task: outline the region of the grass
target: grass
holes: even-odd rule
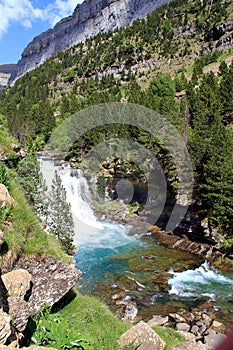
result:
[[[16,179],[11,178],[11,189],[10,193],[16,202],[16,205],[7,212],[8,217],[4,218],[5,223],[1,222],[1,225],[4,232],[5,240],[9,249],[18,254],[35,254],[40,253],[51,256],[59,260],[69,263],[72,260],[63,251],[59,242],[55,236],[49,235],[44,231],[41,222],[37,217],[32,207],[28,203],[19,184]]]
[[[166,345],[164,349],[165,350],[171,350],[171,349],[182,341],[186,340],[185,339],[181,334],[173,329],[174,328],[157,326],[152,328],[154,329],[154,331],[165,341]]]
[[[95,298],[78,294],[72,301],[61,310],[55,313],[49,314],[48,312],[42,313],[34,319],[35,325],[32,337],[33,343],[39,345],[50,346],[59,349],[65,348],[68,349],[74,349],[78,348],[86,350],[115,350],[119,349],[117,341],[121,335],[133,326],[116,318],[102,302]],[[184,340],[184,337],[171,328],[153,327],[155,331],[166,343],[164,350],[171,350],[171,348]],[[136,350],[134,346],[129,346],[123,350]]]
[[[118,345],[117,340],[131,325],[126,323],[121,320],[116,318],[102,302],[95,298],[78,294],[72,301],[61,310],[56,313],[46,315],[36,319],[37,329],[34,331],[32,339],[34,343],[53,347],[60,349],[64,347],[72,349],[77,348],[74,343],[78,344],[86,350],[118,350]]]

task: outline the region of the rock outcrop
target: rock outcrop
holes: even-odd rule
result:
[[[5,185],[4,184],[0,184],[0,208],[3,209],[7,207],[13,206],[15,203],[14,199],[11,197]]]
[[[26,72],[35,68],[44,62],[50,57],[55,55],[59,52],[63,51],[80,42],[82,42],[87,38],[95,35],[101,32],[104,32],[125,26],[129,24],[135,19],[144,17],[164,3],[170,0],[89,0],[85,0],[82,4],[77,5],[72,16],[63,19],[54,26],[54,28],[47,31],[34,38],[32,42],[23,51],[22,56],[10,78],[9,83],[13,84],[15,80],[26,73]]]
[[[0,343],[4,344],[8,338],[16,333],[20,333],[24,331],[27,325],[28,319],[30,316],[39,312],[42,306],[52,306],[58,302],[75,286],[81,275],[81,271],[77,270],[73,265],[67,265],[50,257],[39,255],[23,256],[18,263],[16,269],[4,275],[0,276],[0,289],[1,295],[0,312],[0,329],[2,329],[2,333],[0,333]],[[1,322],[6,324],[6,328],[1,328]],[[11,328],[8,327],[8,322]]]

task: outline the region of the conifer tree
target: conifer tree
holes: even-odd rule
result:
[[[209,73],[204,79],[196,93],[197,98],[192,101],[195,105],[191,110],[195,113],[193,117],[193,127],[190,140],[190,150],[195,170],[195,177],[196,181],[195,192],[196,200],[201,201],[202,207],[209,219],[210,223],[221,228],[226,233],[231,234],[233,230],[232,224],[233,220],[233,160],[232,156],[233,152],[233,144],[231,134],[224,126],[221,119],[220,112],[221,106],[218,85],[213,73]]]
[[[55,176],[52,183],[51,191],[49,195],[49,215],[48,226],[49,232],[53,233],[60,241],[64,249],[67,253],[71,253],[74,247],[72,243],[72,238],[74,234],[74,225],[72,216],[71,211],[71,206],[67,201],[66,190],[62,184],[62,180],[56,170],[55,172]]]

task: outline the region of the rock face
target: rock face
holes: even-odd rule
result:
[[[74,287],[81,275],[81,272],[72,266],[63,263],[52,258],[39,255],[32,255],[22,258],[18,263],[18,268],[4,275],[0,276],[0,291],[1,295],[0,304],[0,343],[4,344],[6,340],[16,332],[22,332],[25,330],[29,316],[39,312],[42,306],[52,306],[68,293],[72,287]],[[6,324],[5,328],[1,327],[1,324]],[[11,327],[8,327],[8,322]]]
[[[28,302],[28,306],[29,306],[33,313],[37,313],[43,305],[53,306],[57,302],[71,290],[75,285],[81,276],[81,272],[72,266],[63,263],[52,258],[37,255],[35,256],[29,256],[25,259],[21,259],[17,265],[19,267],[24,269],[28,271],[32,277],[32,286]]]
[[[125,26],[129,24],[135,19],[144,17],[164,3],[170,0],[90,0],[86,0],[81,4],[77,5],[72,16],[63,19],[54,26],[54,28],[47,31],[34,38],[32,42],[23,51],[22,56],[10,78],[9,83],[13,84],[17,78],[23,75],[28,71],[33,69],[44,62],[50,57],[61,51],[63,51],[78,43],[83,41],[87,38],[95,35],[101,32],[104,32]]]

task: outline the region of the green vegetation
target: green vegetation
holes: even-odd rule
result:
[[[120,336],[132,326],[116,318],[103,303],[96,299],[88,296],[79,295],[61,310],[50,314],[50,310],[45,308],[39,315],[35,316],[29,324],[29,329],[31,333],[31,338],[26,341],[38,345],[54,347],[58,349],[74,349],[78,348],[88,350],[115,350],[119,348],[117,342]],[[154,331],[166,342],[165,350],[171,350],[171,348],[186,339],[173,329],[168,327],[153,327]],[[123,350],[135,350],[135,347],[131,346]]]
[[[192,209],[200,220],[207,217],[211,226],[220,228],[222,233],[229,237],[233,234],[232,223],[233,210],[232,205],[232,142],[231,131],[233,108],[232,76],[233,66],[220,61],[231,54],[229,50],[224,53],[216,50],[217,41],[216,26],[226,21],[231,10],[230,1],[219,1],[180,0],[164,5],[143,19],[138,19],[130,26],[119,29],[114,32],[101,33],[50,59],[44,64],[17,80],[14,86],[0,94],[0,111],[6,118],[11,133],[23,144],[33,151],[41,148],[48,139],[54,127],[72,114],[87,107],[104,102],[125,101],[145,106],[162,114],[172,122],[183,137],[190,151],[195,172],[195,190],[193,200],[194,204]],[[115,126],[107,125],[90,131],[74,144],[66,159],[76,157],[81,163],[90,149],[99,143],[111,138],[123,137],[141,143],[157,156],[164,170],[172,197],[174,198],[179,187],[179,181],[176,177],[176,170],[166,149],[158,140],[142,130],[125,125]],[[219,66],[218,77],[211,74],[204,75],[202,69],[214,63]],[[100,175],[97,188],[100,196],[104,196],[104,182]],[[192,66],[192,74],[191,81],[187,81],[186,67]],[[141,62],[149,62],[148,71],[140,71]],[[161,68],[149,68],[152,62],[161,64]],[[194,61],[194,52],[199,55]],[[197,44],[202,41],[201,50]],[[203,52],[210,52],[204,56]]]
[[[25,197],[23,191],[16,178],[14,180],[11,176],[10,183],[11,189],[10,193],[16,202],[15,206],[4,210],[4,216],[1,217],[1,223],[8,249],[13,251],[15,255],[28,254],[35,254],[40,253],[54,257],[69,263],[70,260],[63,250],[57,238],[52,235],[48,235],[43,229],[41,223]]]
[[[96,299],[91,297],[81,295],[77,295],[73,301],[58,312],[50,314],[47,312],[43,312],[34,318],[35,324],[30,325],[33,331],[32,342],[39,345],[50,346],[59,349],[74,349],[78,348],[88,350],[114,350],[118,349],[117,339],[130,327],[130,325],[116,318],[103,303]]]
[[[48,228],[50,233],[54,234],[54,236],[58,238],[60,242],[66,253],[72,253],[75,248],[72,243],[72,238],[74,234],[74,225],[72,216],[71,211],[71,207],[69,203],[67,203],[66,194],[66,190],[62,184],[62,180],[56,170],[55,172],[55,176],[52,181],[52,185],[51,190],[49,197],[49,203],[48,224]]]
[[[176,331],[172,328],[168,327],[164,327],[156,326],[158,327],[153,327],[153,328],[158,335],[165,341],[166,345],[164,349],[165,350],[171,350],[171,349],[182,341],[186,340],[185,339],[180,333]]]
[[[0,163],[0,184],[4,184],[9,191],[10,189],[10,178],[8,174],[6,166],[5,167],[4,163]]]

